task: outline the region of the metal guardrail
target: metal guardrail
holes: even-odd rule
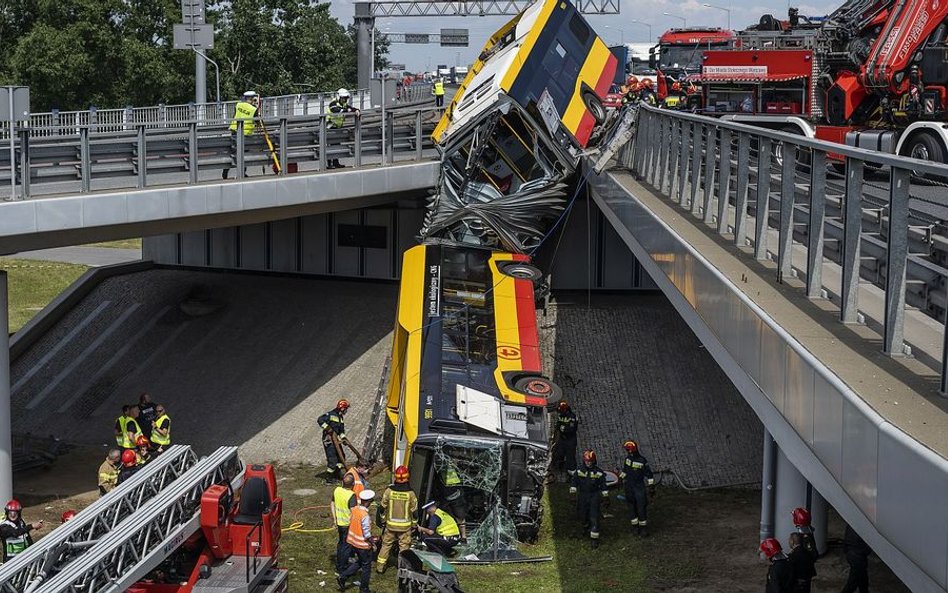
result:
[[[165,105],[111,109],[94,109],[75,111],[56,111],[31,114],[27,127],[31,138],[59,135],[68,129],[77,134],[81,128],[87,127],[97,132],[114,132],[132,130],[143,125],[149,128],[179,127],[195,121],[203,125],[215,125],[228,123],[233,116],[237,100],[217,103]],[[260,115],[265,118],[302,117],[326,114],[330,103],[336,96],[336,92],[261,97]],[[430,96],[432,87],[431,83],[415,83],[405,87],[399,87],[396,101],[396,105],[408,105],[424,101]],[[362,110],[372,110],[371,96],[366,88],[352,91],[352,106]],[[9,138],[9,130],[0,124],[0,138]]]
[[[89,192],[97,189],[97,181],[111,189],[147,187],[154,184],[191,183],[208,180],[206,172],[236,169],[232,178],[243,179],[248,166],[271,168],[273,158],[261,132],[248,136],[229,133],[229,122],[211,125],[193,120],[157,129],[145,123],[133,125],[130,130],[102,133],[92,126],[62,128],[59,135],[31,139],[26,129],[20,134],[16,148],[15,172],[22,197],[71,191]],[[262,119],[281,165],[281,175],[305,168],[318,171],[326,170],[331,159],[352,159],[347,164],[361,166],[369,157],[382,156],[382,165],[399,160],[422,160],[424,150],[434,147],[430,135],[441,113],[440,109],[427,106],[398,108],[386,111],[385,146],[383,155],[382,113],[375,111],[344,115],[345,122],[342,128],[333,128],[326,115],[290,116]],[[3,149],[0,153],[0,190],[9,186],[11,170],[9,152]]]
[[[842,271],[839,320],[844,323],[858,322],[859,281],[866,273],[866,259],[881,259],[873,274],[886,295],[882,322],[883,352],[893,355],[903,354],[905,346],[905,313],[907,293],[944,292],[948,271],[910,251],[910,237],[920,230],[911,224],[909,203],[911,180],[925,175],[948,180],[948,166],[798,136],[692,114],[642,106],[639,110],[636,136],[621,156],[624,163],[647,183],[742,247],[752,243],[754,258],[764,261],[775,251],[777,281],[793,276],[792,251],[799,248],[806,252],[805,287],[807,297],[823,296],[822,266],[829,243],[838,241],[837,255]],[[866,170],[888,169],[888,198],[884,208],[866,207],[864,192]],[[845,158],[845,184],[836,191],[828,182],[830,153]],[[948,389],[948,332],[941,360],[941,391]],[[880,224],[866,229],[864,223],[868,208]],[[777,246],[768,246],[768,235],[772,228],[777,230]],[[839,208],[839,218],[830,215],[833,207]]]

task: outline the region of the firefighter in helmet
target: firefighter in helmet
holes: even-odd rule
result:
[[[347,443],[345,428],[344,417],[351,404],[345,399],[340,399],[334,408],[317,418],[317,423],[323,431],[322,440],[327,462],[326,481],[331,482],[340,477],[346,471],[344,460],[341,456],[341,450],[337,450],[337,446],[341,448],[342,444]]]
[[[633,534],[647,537],[647,512],[648,496],[647,487],[655,485],[654,476],[647,460],[640,452],[637,443],[633,440],[627,440],[623,446],[627,454],[620,477],[624,484],[626,501],[630,512],[630,521]]]
[[[380,512],[384,513],[385,525],[377,561],[377,572],[381,573],[385,571],[389,555],[396,541],[400,552],[409,549],[411,545],[411,530],[415,526],[418,506],[418,499],[409,484],[409,469],[404,466],[398,466],[394,473],[394,482],[383,494],[381,502]]]
[[[586,450],[583,454],[583,466],[573,473],[570,494],[577,495],[577,509],[580,520],[583,521],[584,529],[588,529],[593,548],[598,548],[600,535],[599,524],[601,504],[604,499],[608,500],[609,495],[606,481],[605,472],[598,467],[596,453],[591,450]]]
[[[30,532],[41,528],[43,524],[42,520],[32,523],[25,522],[22,517],[22,504],[14,498],[6,503],[5,510],[5,518],[0,524],[0,537],[3,541],[3,562],[6,562],[27,549],[33,542]]]

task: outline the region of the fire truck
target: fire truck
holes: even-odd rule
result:
[[[702,88],[702,107],[708,113],[737,121],[835,142],[937,162],[948,162],[948,2],[939,0],[849,0],[815,27],[758,29],[739,32],[734,48],[703,51],[700,72],[689,77]]]
[[[649,68],[656,71],[658,100],[662,102],[669,96],[672,84],[677,81],[683,82],[690,76],[700,74],[702,63],[702,53],[707,50],[732,47],[736,36],[732,31],[720,28],[702,27],[693,28],[673,28],[662,34],[657,45],[649,49]]]

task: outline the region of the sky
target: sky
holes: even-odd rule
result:
[[[392,63],[403,64],[411,71],[432,70],[439,64],[466,65],[472,62],[490,35],[511,17],[404,17],[376,19],[376,29],[396,33],[438,33],[441,28],[465,28],[469,30],[470,46],[466,48],[443,48],[436,44],[422,45],[390,44],[389,58]],[[705,0],[651,0],[647,3],[640,0],[620,0],[620,15],[588,16],[586,17],[608,45],[649,41],[649,27],[634,21],[641,21],[650,25],[653,40],[667,29],[682,26],[682,20],[663,15],[665,12],[685,18],[688,26],[727,26],[728,14],[723,10],[705,7]],[[756,23],[763,14],[768,13],[785,20],[788,6],[787,0],[712,0],[706,3],[730,9],[730,23],[732,28],[739,29]],[[330,0],[331,13],[344,25],[352,23],[354,8],[352,0]],[[800,14],[818,16],[831,12],[841,2],[834,2],[821,8],[811,5],[794,3],[800,10]]]

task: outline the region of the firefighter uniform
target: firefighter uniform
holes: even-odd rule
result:
[[[411,546],[411,529],[414,524],[418,508],[418,499],[408,483],[393,483],[384,493],[380,504],[385,516],[385,527],[382,538],[381,546],[377,560],[377,571],[380,573],[384,572],[391,550],[397,541],[399,551],[408,550]]]
[[[352,508],[357,505],[357,497],[353,491],[342,486],[337,486],[333,493],[333,509],[338,535],[336,554],[336,572],[340,574],[347,568],[351,550],[348,544],[347,539]]]
[[[805,547],[805,542],[801,541],[800,545],[793,548],[787,556],[793,577],[792,593],[811,593],[811,579],[816,576],[815,561]]]
[[[575,470],[576,466],[577,434],[578,430],[578,418],[574,412],[569,408],[564,411],[558,411],[556,422],[556,438],[554,454],[554,466],[559,466],[561,462],[564,468],[570,476]]]
[[[117,483],[119,472],[119,466],[106,459],[100,466],[98,470],[98,484],[100,495],[104,495],[114,489]]]
[[[23,521],[22,514],[15,521],[5,518],[0,523],[0,537],[3,541],[3,562],[7,562],[15,556],[21,553],[34,543],[30,533],[34,526]]]
[[[793,584],[793,575],[791,566],[787,557],[783,552],[779,552],[772,557],[770,565],[768,569],[766,584],[765,593],[791,593]]]
[[[654,476],[646,458],[637,450],[635,453],[628,454],[625,460],[623,470],[620,474],[620,478],[624,483],[626,502],[629,508],[631,528],[635,534],[647,535],[647,509],[648,499],[647,486],[654,485]]]
[[[603,498],[608,498],[608,492],[605,474],[596,464],[586,465],[573,472],[570,494],[578,494],[577,509],[580,520],[583,521],[584,529],[588,529],[594,546],[598,546],[598,541],[600,536],[599,525],[601,502]]]
[[[343,416],[338,408],[334,409],[320,416],[317,420],[318,425],[323,429],[322,442],[326,456],[328,477],[340,477],[345,470],[345,466],[337,451],[336,447],[333,441],[333,434],[338,439],[341,446],[341,441],[346,439]]]
[[[643,102],[651,106],[657,106],[657,98],[655,93],[652,89],[645,87],[640,92],[639,98]]]

